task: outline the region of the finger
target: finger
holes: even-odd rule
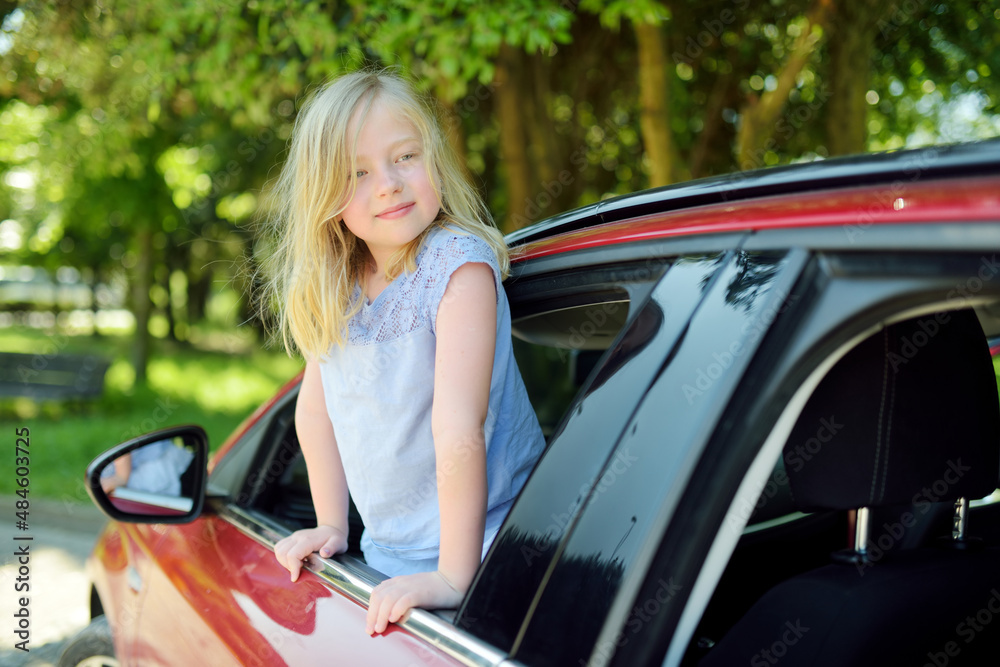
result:
[[[332,556],[336,551],[338,546],[336,537],[331,537],[324,543],[322,547],[319,551],[320,555],[325,558]]]
[[[370,635],[374,634],[378,613],[381,596],[377,586],[370,595],[369,605],[366,617],[366,632]]]
[[[398,599],[398,592],[394,589],[389,589],[384,599],[380,601],[377,617],[374,628],[376,633],[382,633],[387,629],[389,622],[389,617]]]
[[[415,601],[411,594],[405,594],[397,600],[391,608],[386,621],[394,623],[399,622],[414,605]]]
[[[302,561],[295,559],[290,559],[286,565],[286,567],[290,573],[290,580],[292,583],[296,582],[299,577],[302,567]]]
[[[290,579],[293,583],[297,581],[303,565],[303,558],[312,551],[307,551],[308,547],[300,543],[293,543],[284,554],[284,560],[281,564],[290,572]]]
[[[274,552],[275,557],[281,566],[287,569],[286,560],[288,546],[284,539],[275,545]]]

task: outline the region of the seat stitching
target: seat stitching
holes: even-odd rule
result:
[[[882,428],[882,420],[884,412],[886,395],[886,389],[888,374],[888,333],[887,329],[883,329],[883,340],[884,344],[883,357],[883,380],[878,421],[877,434],[876,449],[869,504],[874,503],[875,489],[877,483],[880,454],[881,450]]]

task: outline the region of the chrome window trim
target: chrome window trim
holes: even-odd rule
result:
[[[423,609],[413,609],[397,626],[429,645],[463,664],[472,667],[498,667],[507,661],[507,655],[488,644],[468,634],[436,615]],[[340,555],[327,560],[314,553],[305,567],[340,593],[367,608],[372,590],[384,577],[360,561],[350,556]],[[209,499],[208,503],[216,516],[230,524],[246,536],[272,551],[277,541],[291,534],[290,530],[257,512],[240,508],[219,499]]]

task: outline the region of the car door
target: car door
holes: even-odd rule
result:
[[[165,528],[143,580],[144,597],[130,661],[136,664],[297,665],[329,661],[339,664],[388,664],[453,665],[457,662],[436,647],[395,626],[382,636],[371,638],[365,632],[365,609],[360,592],[378,582],[378,575],[357,562],[323,564],[317,558],[296,584],[274,558],[273,545],[312,510],[306,494],[304,507],[289,506],[303,490],[295,485],[304,475],[292,424],[296,387],[283,396],[233,450],[215,470],[209,487],[212,494],[202,517],[193,523]]]
[[[610,487],[598,500],[610,507],[629,508],[628,497],[644,497],[658,508],[658,527],[638,536],[637,555],[631,562],[619,556],[628,548],[596,531],[608,509],[586,508],[549,579],[549,588],[570,577],[573,561],[613,562],[612,553],[623,563],[623,575],[592,642],[578,634],[575,643],[588,643],[576,656],[588,664],[679,664],[703,656],[752,601],[747,592],[755,589],[757,596],[775,582],[828,561],[833,551],[849,546],[846,517],[775,512],[772,520],[748,522],[758,508],[776,509],[779,504],[781,449],[812,390],[840,356],[885,324],[918,314],[974,306],[985,311],[995,307],[1000,295],[992,252],[999,246],[995,225],[924,225],[908,230],[906,253],[898,250],[903,229],[871,229],[864,243],[851,245],[824,230],[761,235],[742,246],[746,254],[771,253],[785,245],[784,267],[772,282],[772,296],[786,295],[757,311],[739,328],[713,340],[704,328],[689,340],[705,343],[677,352],[637,410],[633,422],[637,428],[631,454],[646,464],[654,461],[641,450],[643,422],[662,424],[661,451],[667,434],[680,437],[697,408],[689,405],[683,388],[704,371],[712,358],[723,368],[727,341],[740,341],[736,331],[756,334],[757,346],[738,346],[745,364],[729,363],[695,400],[710,399],[689,437],[690,447],[673,467],[657,467],[661,479],[640,485],[638,474]],[[524,664],[536,664],[555,628],[547,621],[567,611],[566,601],[553,594],[547,603],[543,595],[524,635]],[[712,312],[709,297],[690,323],[694,334],[699,318]],[[637,533],[625,534],[627,514],[620,514],[618,524],[625,546]],[[996,521],[979,526],[995,538]],[[772,640],[762,635],[760,647],[769,648]],[[637,462],[633,469],[644,472],[649,467]],[[705,628],[698,626],[703,617],[712,620]]]
[[[634,623],[607,641],[597,642],[606,624],[632,608],[621,608],[643,582],[666,518],[681,499],[680,494],[704,444],[775,316],[786,308],[807,256],[801,252],[744,252],[736,249],[740,240],[728,237],[717,251],[710,248],[723,239],[702,240],[706,252],[669,256],[669,265],[609,351],[598,362],[510,514],[457,622],[509,651],[513,660],[528,665],[598,664],[631,640]],[[676,576],[664,576],[650,599],[657,610],[682,603],[692,582]],[[654,610],[639,607],[634,618],[643,625]],[[520,613],[498,614],[501,605],[516,606]],[[670,242],[656,250],[670,253]]]

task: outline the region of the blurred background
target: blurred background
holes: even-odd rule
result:
[[[312,89],[337,73],[371,63],[399,66],[438,102],[446,128],[504,231],[614,195],[715,174],[848,154],[1000,136],[1000,11],[994,2],[967,0],[713,0],[709,1],[593,0],[418,1],[210,0],[36,0],[0,3],[0,419],[4,433],[31,427],[31,493],[72,504],[86,502],[81,475],[90,458],[121,440],[174,423],[203,423],[214,447],[257,405],[302,367],[268,339],[249,301],[258,256],[253,227],[262,189],[280,165],[297,110]],[[0,496],[14,493],[14,475],[0,476]]]

